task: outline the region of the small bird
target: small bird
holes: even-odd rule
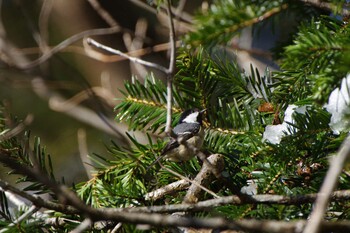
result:
[[[193,147],[199,149],[202,147],[204,139],[204,130],[202,124],[202,120],[203,114],[206,109],[202,110],[194,109],[189,109],[182,113],[178,123],[174,128],[173,131],[177,136],[177,138],[171,138],[171,139],[164,148],[162,152],[160,157],[164,157],[169,160],[177,162],[182,161],[187,161],[191,159],[195,155],[193,152]],[[186,141],[187,146],[184,144],[179,143],[179,141]]]

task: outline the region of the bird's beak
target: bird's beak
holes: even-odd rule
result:
[[[204,109],[200,111],[200,113],[204,113],[207,109]]]

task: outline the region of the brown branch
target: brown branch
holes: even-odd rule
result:
[[[70,203],[81,213],[89,217],[92,221],[105,220],[111,220],[120,222],[124,222],[136,224],[147,224],[160,227],[176,227],[180,226],[185,227],[203,228],[226,229],[251,231],[262,232],[295,232],[296,229],[304,229],[305,221],[290,222],[276,221],[242,220],[232,221],[222,218],[207,218],[203,219],[199,218],[170,216],[162,214],[146,214],[141,212],[139,208],[137,212],[126,212],[125,209],[95,209],[85,204],[71,191],[64,186],[57,184],[39,171],[35,171],[31,168],[27,167],[8,157],[8,154],[0,153],[0,160],[10,167],[15,169],[21,173],[35,179],[51,188],[62,201]],[[332,223],[326,222],[320,222],[323,231],[336,230],[340,230],[346,232],[350,230],[350,222],[336,222]],[[243,200],[255,200],[252,197]],[[349,191],[347,191],[347,198],[350,197]],[[271,198],[269,201],[265,201],[265,203],[271,203]],[[203,202],[201,202],[196,205],[203,204]],[[286,202],[282,200],[278,200],[281,202]],[[264,199],[260,197],[261,201]],[[266,197],[272,197],[268,195]],[[66,205],[60,205],[61,207]]]
[[[150,192],[145,195],[145,200],[150,200],[154,201],[159,199],[163,197],[168,194],[174,193],[174,192],[182,190],[188,187],[190,183],[189,181],[183,179],[175,182],[173,182],[160,188]]]
[[[219,154],[213,154],[207,158],[207,162],[204,162],[202,168],[193,181],[196,182],[192,183],[187,192],[184,198],[183,203],[197,203],[201,192],[202,190],[196,183],[201,184],[203,186],[208,187],[208,185],[213,179],[214,178],[213,173],[213,166],[217,173],[221,173],[224,168],[224,159],[223,155]]]
[[[8,139],[14,137],[23,131],[27,125],[28,126],[33,121],[34,117],[32,114],[28,114],[22,123],[21,121],[18,125],[11,129],[1,134],[0,135],[0,141],[3,141]]]
[[[90,218],[85,218],[84,221],[81,222],[76,228],[69,232],[72,233],[81,233],[86,231],[86,230],[91,228],[93,223]]]
[[[164,67],[158,64],[151,62],[146,61],[135,57],[132,57],[127,54],[120,51],[104,45],[90,38],[89,37],[86,41],[88,45],[91,45],[99,49],[105,50],[106,51],[112,54],[115,54],[123,57],[135,63],[136,63],[147,66],[148,67],[157,69],[165,73],[167,73],[167,69]]]
[[[334,156],[320,190],[317,198],[315,202],[315,206],[309,218],[308,224],[303,232],[306,233],[314,233],[318,232],[320,228],[320,224],[323,219],[323,216],[327,208],[330,196],[331,196],[332,192],[336,187],[341,173],[344,165],[350,156],[350,135],[344,141],[339,150],[337,156]]]
[[[119,24],[114,19],[100,4],[97,0],[87,0],[94,9],[107,24],[112,27],[118,26],[119,28]]]
[[[45,53],[49,51],[49,48],[47,44],[47,41],[49,41],[49,34],[48,29],[50,13],[51,13],[53,6],[53,0],[45,0],[42,5],[39,17],[38,24],[40,37],[39,38],[38,44],[40,49],[42,53]]]
[[[74,35],[68,38],[57,45],[37,59],[27,63],[15,63],[18,69],[29,69],[41,64],[53,56],[53,55],[62,50],[71,44],[85,37],[95,35],[102,35],[111,34],[121,31],[120,27],[116,27],[112,28],[93,29],[85,31]]]
[[[318,195],[316,192],[312,194],[298,195],[292,196],[274,195],[266,194],[254,195],[250,196],[246,195],[235,195],[223,197],[201,201],[195,204],[180,204],[159,206],[139,207],[126,209],[126,211],[131,212],[164,213],[168,213],[189,211],[193,212],[200,211],[209,211],[216,207],[228,205],[235,205],[258,204],[266,204],[289,205],[298,205],[310,203],[313,203],[316,199]],[[342,190],[333,192],[331,196],[331,201],[341,202],[345,202],[350,200],[350,190]]]
[[[44,208],[68,214],[76,214],[80,213],[78,210],[73,207],[69,205],[64,205],[60,204],[47,200],[42,199],[41,197],[32,195],[13,186],[4,181],[0,180],[0,186],[2,190],[10,192],[28,200],[34,204],[35,206]],[[4,153],[2,151],[0,156],[8,156],[3,154]]]
[[[96,54],[86,53],[86,49],[82,47],[73,45],[70,45],[59,51],[62,52],[73,52],[78,54],[87,56],[96,60],[108,63],[121,61],[128,60],[124,57],[122,57],[118,55],[107,55],[100,53]],[[138,57],[147,55],[151,53],[158,52],[162,52],[169,49],[169,42],[167,42],[150,47],[146,47],[144,48],[138,49],[125,53],[126,54],[130,56]],[[21,53],[26,54],[36,54],[40,53],[40,49],[37,47],[28,47],[30,48],[26,48],[18,49],[18,51],[15,51],[15,54]],[[176,41],[176,46],[179,47],[180,45],[180,41]],[[54,47],[49,47],[47,48],[51,49]]]
[[[297,0],[304,3],[306,3],[305,4],[313,6],[329,12],[333,12],[335,8],[335,6],[331,3],[327,2],[323,2],[319,0]],[[343,16],[347,16],[350,15],[350,11],[344,7],[343,7],[340,12]]]

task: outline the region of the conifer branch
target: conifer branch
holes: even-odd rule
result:
[[[23,221],[24,221],[29,218],[39,210],[41,208],[34,206],[32,206],[20,216],[14,221],[6,227],[0,230],[0,233],[4,233],[10,230],[7,228],[11,227],[16,226],[14,225],[19,224]]]
[[[35,206],[48,209],[57,211],[62,213],[71,214],[77,214],[80,212],[76,209],[69,205],[58,204],[58,203],[47,200],[45,200],[38,196],[32,195],[13,186],[4,181],[0,180],[0,185],[1,189],[5,191],[9,191],[14,194],[19,196],[33,203]],[[3,156],[3,154],[0,155],[1,156]]]

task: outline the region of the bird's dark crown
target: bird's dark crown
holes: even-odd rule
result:
[[[198,113],[197,118],[195,119],[199,124],[203,124],[202,123],[203,112],[206,110],[200,110],[196,108],[192,109],[189,109],[184,111],[181,115],[179,121],[179,123],[183,123],[186,118],[193,113],[199,112]]]

